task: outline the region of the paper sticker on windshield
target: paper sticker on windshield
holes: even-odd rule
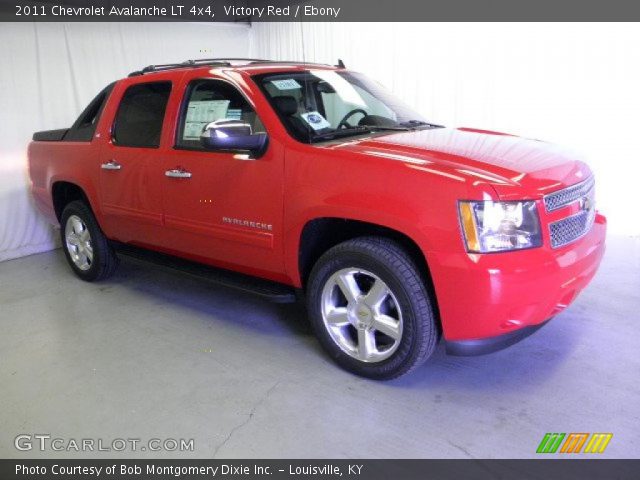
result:
[[[272,80],[271,83],[276,86],[279,90],[290,90],[297,89],[301,88],[301,85],[294,79],[285,79],[281,80]]]
[[[325,128],[329,128],[331,126],[329,122],[319,113],[316,111],[305,113],[299,115],[315,130],[320,130]]]

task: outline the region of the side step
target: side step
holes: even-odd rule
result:
[[[227,270],[217,268],[179,258],[174,256],[119,243],[111,242],[117,253],[134,259],[153,264],[166,269],[180,272],[233,289],[253,294],[275,303],[293,303],[297,301],[296,289],[283,284]]]

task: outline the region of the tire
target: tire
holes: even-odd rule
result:
[[[312,327],[321,344],[335,362],[348,371],[364,377],[381,380],[393,379],[406,374],[427,360],[434,351],[438,338],[438,331],[429,294],[425,286],[424,281],[412,259],[400,245],[393,241],[382,237],[360,237],[337,245],[322,255],[313,268],[309,278],[307,292],[307,306]]]
[[[61,237],[63,249],[68,262],[75,274],[84,281],[97,281],[105,279],[113,275],[119,263],[118,258],[100,228],[90,208],[83,201],[73,201],[65,206],[61,218]]]

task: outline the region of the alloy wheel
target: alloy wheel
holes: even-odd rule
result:
[[[76,267],[83,271],[90,270],[94,256],[90,233],[87,226],[81,218],[76,215],[71,215],[68,219],[65,226],[65,239],[67,251]]]
[[[389,358],[397,349],[401,340],[403,327],[402,312],[396,297],[389,287],[380,277],[366,270],[355,268],[347,268],[338,271],[331,275],[324,286],[321,297],[321,306],[324,325],[333,340],[339,348],[352,357],[364,362],[375,363]]]

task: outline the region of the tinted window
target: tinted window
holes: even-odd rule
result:
[[[213,80],[197,80],[190,85],[182,110],[176,145],[180,147],[195,148],[202,148],[200,141],[200,136],[207,124],[219,120],[238,120],[250,125],[253,133],[260,133],[265,131],[262,123],[252,107],[241,93],[234,87],[226,82]]]
[[[113,134],[113,140],[118,146],[141,147],[159,147],[163,120],[171,88],[171,82],[157,82],[155,83],[146,83],[134,85],[128,88],[122,99],[116,116]]]

